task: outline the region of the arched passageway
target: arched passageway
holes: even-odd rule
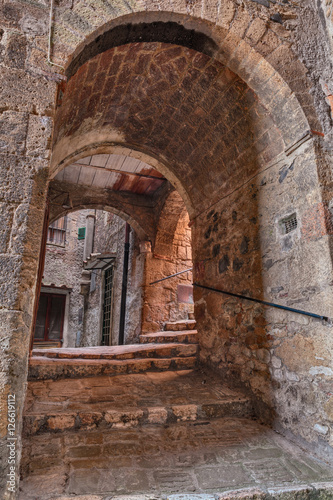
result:
[[[93,222],[90,253],[93,257],[99,253],[108,255],[114,252],[114,243],[105,236],[112,232],[113,222],[105,222],[103,218],[95,218],[96,210],[103,209],[119,215],[128,222],[135,231],[130,243],[129,274],[126,280],[126,298],[123,312],[125,319],[121,343],[139,342],[140,333],[147,332],[161,331],[167,322],[178,320],[186,320],[193,317],[192,271],[151,287],[152,282],[192,267],[191,232],[187,210],[181,197],[161,174],[147,163],[133,157],[128,150],[128,155],[110,154],[100,154],[82,158],[62,169],[52,181],[49,188],[49,218],[51,222],[61,215],[68,214],[70,223],[72,213],[80,210],[92,214]],[[101,345],[99,337],[101,316],[91,311],[90,302],[96,310],[96,298],[90,296],[91,280],[91,268],[94,264],[88,261],[82,270],[82,283],[89,283],[81,287],[84,298],[78,298],[76,302],[84,301],[82,317],[77,335],[71,332],[70,341],[65,340],[64,347],[75,346]],[[114,264],[117,279],[113,287],[113,332],[108,343],[113,346],[119,343],[119,320],[122,283],[121,279],[123,255],[119,255]],[[77,246],[74,240],[65,242],[69,250],[77,256]],[[72,261],[64,251],[61,276],[67,275],[65,261]],[[56,277],[52,278],[45,268],[42,295],[44,301],[45,276],[54,281],[60,282]],[[46,260],[54,275],[54,265],[50,264],[50,249],[47,247]],[[95,233],[101,234],[109,246],[102,245],[98,238],[95,242]],[[72,293],[70,297],[71,310],[77,309]],[[119,237],[113,235],[117,244],[118,253]],[[94,281],[94,291],[100,288]],[[86,254],[83,261],[91,258]],[[145,304],[142,310],[142,297]],[[80,286],[78,278],[76,288]],[[81,339],[74,339],[78,334]],[[73,275],[72,268],[68,274]],[[136,249],[134,256],[133,245]]]
[[[242,42],[237,50],[228,38],[221,43],[221,50],[207,55],[204,43],[199,49],[159,41],[133,42],[107,49],[77,64],[62,92],[55,127],[52,175],[84,155],[107,153],[123,147],[131,149],[131,156],[139,158],[155,158],[157,167],[182,196],[190,216],[193,236],[194,280],[199,284],[257,298],[282,299],[287,296],[289,304],[305,301],[317,310],[315,296],[299,289],[301,268],[290,263],[311,260],[312,251],[307,242],[317,240],[316,229],[310,224],[309,214],[322,202],[317,186],[316,160],[307,119],[295,96],[285,82],[265,60]],[[289,349],[287,341],[277,342],[272,332],[289,320],[250,302],[240,302],[198,289],[195,293],[202,361],[218,368],[233,383],[246,385],[255,398],[258,411],[270,419],[277,413],[290,414],[285,399],[289,385],[288,379],[281,383],[279,391],[274,391],[271,378],[276,376],[271,364],[276,357],[282,364]],[[316,266],[312,266],[313,280],[321,282],[321,296],[329,293],[319,261]],[[288,428],[297,431],[291,415],[283,419]],[[292,235],[287,228],[289,219],[295,219]],[[302,194],[301,183],[307,193],[306,200]],[[304,437],[309,431],[304,419]],[[330,254],[324,252],[321,257],[326,260]],[[306,168],[306,186],[303,180]]]
[[[175,6],[173,12],[155,11],[155,2],[119,2],[119,7],[85,21],[79,16],[80,2],[74,2],[70,15],[58,7],[54,45],[58,64],[64,60],[68,70],[68,81],[59,85],[50,171],[47,163],[51,123],[50,118],[56,87],[48,68],[37,59],[44,48],[28,52],[30,73],[15,76],[29,88],[25,94],[5,92],[4,114],[22,130],[25,140],[5,141],[6,163],[3,198],[8,205],[8,223],[3,242],[5,268],[10,267],[13,279],[3,286],[3,300],[5,333],[11,341],[5,349],[5,385],[22,393],[25,375],[18,364],[27,367],[27,346],[36,276],[36,257],[39,247],[47,181],[66,182],[55,178],[62,171],[88,156],[124,154],[148,164],[164,177],[166,189],[152,196],[154,207],[140,203],[128,213],[123,196],[111,194],[117,210],[133,218],[145,239],[155,243],[159,211],[172,185],[182,198],[188,211],[192,230],[194,280],[203,285],[298,306],[327,316],[331,315],[331,217],[329,209],[332,193],[327,151],[321,134],[329,132],[331,120],[316,61],[309,54],[301,17],[319,25],[318,6],[301,6],[299,12],[293,4],[272,7],[249,2],[241,6],[235,3],[207,1]],[[241,302],[198,289],[195,294],[202,362],[215,367],[228,379],[247,388],[256,403],[257,412],[268,420],[275,416],[278,428],[310,443],[315,441],[327,455],[331,453],[330,395],[326,388],[332,369],[332,347],[327,324]],[[84,189],[85,206],[106,206],[105,192],[98,194],[91,185],[96,203]],[[22,49],[13,69],[7,71],[8,89],[12,88],[11,74],[24,71],[21,61]],[[319,60],[328,54],[324,35],[318,27],[320,43]],[[300,28],[294,38],[289,19],[296,19]],[[120,34],[121,46],[115,40],[114,33]],[[329,73],[323,65],[323,79]],[[22,414],[21,402],[16,410]]]

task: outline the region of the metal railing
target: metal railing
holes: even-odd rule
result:
[[[266,306],[284,310],[311,317],[325,321],[329,322],[329,317],[312,313],[294,308],[270,302],[255,298],[249,297],[244,295],[226,291],[207,286],[194,282],[193,285],[194,286],[211,291],[218,293],[224,294],[229,296],[262,304]],[[152,285],[160,282],[174,277],[187,272],[192,271],[193,268],[190,268],[168,276],[150,283]]]

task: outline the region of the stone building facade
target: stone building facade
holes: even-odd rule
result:
[[[157,329],[162,318],[155,319],[153,297],[146,288],[150,282],[174,270],[174,263],[169,263],[183,203],[189,215],[192,237],[194,294],[201,362],[219,371],[231,384],[244,386],[255,402],[258,416],[301,443],[331,458],[333,454],[332,265],[332,37],[330,5],[312,0],[283,2],[264,0],[138,0],[107,2],[75,0],[55,3],[49,28],[49,5],[41,0],[0,3],[0,87],[1,203],[3,218],[0,231],[1,311],[1,412],[7,415],[8,395],[17,395],[17,447],[19,460],[21,421],[28,366],[29,348],[47,195],[57,192],[70,196],[74,209],[111,209],[131,224],[143,250],[151,250],[147,259],[163,262],[163,273],[156,267],[153,278],[146,272],[142,324]],[[155,184],[127,189],[120,183],[107,187],[112,172],[119,172],[118,157],[123,157]],[[210,287],[315,313],[320,317],[306,316],[213,292]],[[1,419],[2,467],[7,469],[6,422]],[[95,158],[89,165],[104,178],[94,184],[85,181],[92,171],[85,170],[86,158]],[[5,475],[0,482],[3,499],[16,498],[6,487]],[[113,156],[101,168],[95,159],[101,155]],[[169,214],[169,238],[163,228],[163,214]],[[63,214],[52,209],[50,220]],[[79,177],[75,176],[77,162],[81,162]],[[67,169],[69,178],[58,177]]]
[[[105,269],[112,268],[112,283],[110,300],[111,306],[111,334],[108,345],[117,345],[119,341],[119,326],[124,254],[125,222],[120,218],[109,212],[86,210],[71,213],[66,216],[66,232],[62,242],[47,240],[46,251],[41,291],[42,295],[58,293],[66,297],[62,341],[62,347],[80,347],[101,345],[106,340],[102,338],[105,294]],[[125,335],[125,343],[136,342],[141,331],[142,297],[143,288],[142,284],[144,267],[144,256],[140,254],[135,234],[131,231],[126,308]],[[90,255],[85,256],[86,240],[90,219],[92,219],[93,242]],[[86,264],[94,261],[99,262],[98,255],[108,256],[102,262],[102,269],[85,270]],[[77,234],[81,229],[85,230],[82,238]]]

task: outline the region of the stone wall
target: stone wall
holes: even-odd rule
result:
[[[233,193],[198,220],[194,227],[194,242],[206,241],[195,255],[194,282],[252,298],[256,298],[325,316],[332,317],[330,254],[324,208],[320,200],[313,148],[304,146],[290,160],[275,163],[251,183]],[[333,455],[327,445],[332,445],[331,381],[333,376],[331,323],[291,312],[280,310],[195,287],[196,317],[200,329],[201,361],[219,369],[231,384],[245,384],[256,400],[257,410],[265,420],[269,419],[280,429],[288,430],[313,445],[313,449],[328,455]],[[297,214],[297,228],[284,235],[282,221],[292,214]]]
[[[0,171],[0,199],[2,219],[0,234],[0,272],[1,276],[0,295],[0,348],[1,352],[0,403],[1,422],[0,427],[1,473],[0,482],[0,495],[4,500],[16,498],[19,474],[21,418],[25,394],[25,383],[27,376],[31,321],[33,312],[39,253],[45,208],[52,122],[56,92],[56,83],[52,75],[42,76],[38,70],[34,71],[29,61],[30,55],[36,38],[45,36],[47,29],[47,10],[31,4],[10,3],[1,3],[0,28]],[[15,395],[16,407],[16,461],[15,466],[16,484],[13,491],[8,488],[13,485],[7,484],[9,468],[8,459],[8,434],[7,425],[8,395]]]
[[[332,196],[330,144],[331,126],[331,49],[316,1],[275,3],[268,0],[174,2],[142,0],[99,3],[75,1],[69,6],[62,2],[55,6],[51,58],[56,64],[65,65],[75,59],[98,37],[120,24],[161,21],[174,23],[204,34],[210,41],[204,57],[198,54],[205,44],[180,49],[180,59],[175,58],[178,74],[168,72],[175,69],[169,60],[163,75],[158,79],[158,69],[153,65],[146,94],[137,94],[139,123],[132,120],[132,128],[123,120],[129,110],[122,106],[132,97],[119,87],[114,96],[118,115],[111,108],[105,133],[99,140],[131,147],[159,161],[163,172],[178,189],[186,204],[192,221],[197,220],[194,229],[195,262],[200,273],[215,244],[212,269],[208,274],[210,284],[225,285],[223,275],[235,271],[240,265],[226,248],[218,255],[218,245],[228,246],[226,241],[211,242],[205,248],[205,235],[210,226],[205,219],[214,206],[214,212],[224,210],[223,197],[232,195],[225,185],[233,175],[233,188],[250,187],[252,177],[265,169],[275,155],[295,144],[310,128],[317,133],[308,140],[311,147],[299,160],[312,173],[317,167],[321,177],[309,191],[305,180],[300,186],[301,197],[297,200],[289,198],[290,178],[301,170],[284,158],[277,177],[287,174],[283,182],[274,182],[284,188],[277,211],[275,192],[269,196],[270,206],[258,204],[257,213],[273,221],[275,214],[284,218],[292,207],[300,217],[301,223],[298,242],[288,241],[284,251],[277,239],[268,259],[258,260],[259,250],[254,250],[251,268],[256,290],[262,295],[287,300],[275,287],[275,269],[279,269],[278,278],[290,272],[292,300],[308,298],[307,306],[331,312],[330,285],[331,281],[330,234],[327,221]],[[4,215],[1,233],[1,337],[2,361],[1,384],[1,411],[7,413],[7,394],[14,392],[17,398],[17,434],[19,438],[27,368],[28,348],[46,191],[48,162],[57,81],[63,80],[62,69],[47,62],[49,9],[43,2],[4,2],[0,6],[0,103],[2,180],[1,185],[1,202]],[[269,363],[275,378],[271,385],[279,424],[310,440],[327,443],[331,440],[328,427],[332,425],[330,385],[332,371],[328,327],[312,322],[307,325],[295,320],[287,337],[283,337],[288,319],[266,318],[267,313],[259,311],[258,321],[272,322],[277,344],[282,339]],[[248,127],[239,120],[246,118],[247,111],[240,117],[238,107],[228,109],[228,103],[240,102],[247,110],[252,106],[237,97],[256,96],[279,130],[284,144],[269,158],[264,150],[265,141],[276,144],[263,125],[266,115],[257,108]],[[75,136],[53,150],[52,177],[69,154],[77,155],[82,147],[92,148],[92,136],[80,134],[77,127]],[[184,78],[188,100],[180,99],[184,94],[165,95],[165,114],[162,120],[153,101],[150,108],[144,98],[154,96],[159,107],[164,88],[170,90],[170,78],[188,75],[196,72],[201,88]],[[90,116],[87,109],[95,106],[98,99],[89,81],[85,90],[80,78],[81,91],[86,92],[85,106],[78,106],[64,123],[70,130],[83,124],[87,133]],[[227,100],[219,99],[223,92],[222,80],[218,83],[218,94],[206,93],[217,71],[228,82],[232,72],[237,75]],[[245,151],[242,169],[235,170],[233,147],[256,143],[256,161]],[[125,53],[121,48],[112,66],[123,83],[128,78],[126,66],[115,65]],[[2,420],[1,434],[3,469],[7,467],[6,426]],[[244,238],[240,233],[237,240],[230,239],[230,247],[239,249],[238,261],[243,259],[240,248]],[[1,478],[1,496],[5,499],[16,497],[6,487],[4,474]],[[302,357],[304,345],[311,365],[296,366],[295,359]],[[264,352],[257,371],[267,375],[268,354]],[[197,296],[197,310],[208,310],[210,300]],[[203,340],[210,322],[204,316],[198,326]],[[156,35],[147,41],[151,44],[176,42]],[[145,64],[144,55],[156,49],[144,47],[140,64]],[[152,131],[151,113],[156,117],[154,125],[166,125]],[[211,358],[203,341],[203,360]],[[243,374],[234,355],[235,373]],[[300,380],[289,380],[286,373],[293,373]],[[241,274],[245,284],[239,288],[249,288],[245,274]],[[224,130],[220,116],[229,120]],[[220,334],[215,329],[215,340],[220,345]],[[297,403],[288,405],[289,393]],[[202,105],[193,107],[198,101],[198,94],[202,97]],[[298,422],[290,414],[296,407]],[[295,358],[290,358],[288,346],[295,352]],[[261,225],[250,234],[261,234]],[[84,63],[79,71],[82,78],[85,70]],[[266,392],[257,389],[252,383],[255,394]],[[266,188],[259,189],[259,201]],[[203,147],[195,150],[198,140]],[[326,134],[324,141],[316,134]],[[244,195],[248,200],[249,188]]]
[[[190,287],[192,283],[192,275],[191,271],[152,285],[151,283],[182,271],[192,268],[192,253],[191,230],[189,226],[189,217],[184,204],[178,193],[174,191],[167,199],[161,212],[159,218],[156,238],[152,253],[147,253],[142,328],[143,332],[162,331],[166,322],[188,319],[190,314],[194,313],[194,306],[192,298],[186,299],[182,298],[180,287]]]

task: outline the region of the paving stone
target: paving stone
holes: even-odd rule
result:
[[[307,500],[313,496],[314,490],[312,487],[306,484],[299,485],[290,487],[270,488],[266,491],[275,499],[280,500],[295,500],[293,499],[302,500]]]
[[[233,391],[221,385],[218,391],[214,387],[220,383],[212,372],[189,371],[169,372],[120,375],[113,377],[95,377],[88,379],[74,379],[63,381],[30,382],[28,388],[28,401],[24,419],[24,435],[31,435],[51,430],[59,432],[75,428],[84,430],[98,426],[117,428],[125,427],[127,428],[147,424],[160,425],[176,421],[205,421],[225,415],[232,416],[249,416],[253,414],[250,402],[241,391]]]
[[[176,469],[174,470],[153,471],[153,475],[157,489],[162,492],[187,491],[195,491],[196,487],[193,475],[190,471],[181,471]]]
[[[203,468],[199,470],[195,469],[195,474],[200,485],[202,489],[207,490],[219,490],[217,489],[233,485],[242,485],[251,484],[252,480],[250,474],[245,472],[241,465],[235,465],[231,465],[219,466],[212,468]],[[211,486],[214,484],[214,487]]]
[[[318,492],[323,500],[327,500],[333,489],[333,483],[329,482],[333,473],[333,467],[315,459],[282,438],[276,439],[275,432],[249,419],[220,418],[211,421],[209,425],[197,426],[195,422],[180,422],[163,426],[149,425],[137,428],[120,429],[115,432],[109,429],[85,431],[85,445],[75,432],[68,434],[37,435],[33,437],[35,449],[45,450],[44,460],[62,458],[63,468],[55,467],[51,472],[47,467],[42,475],[40,469],[32,471],[27,470],[25,464],[31,462],[28,450],[24,442],[25,453],[23,460],[22,500],[35,500],[32,489],[46,477],[52,478],[50,485],[56,484],[59,497],[71,494],[80,495],[89,494],[117,500],[126,497],[132,499],[145,495],[164,500],[169,497],[174,500],[181,495],[192,500],[210,498],[229,500],[244,500],[277,499],[282,500],[305,499],[310,500],[311,496],[304,496],[308,490]],[[307,468],[298,473],[289,466],[293,463],[303,463],[306,457]],[[238,434],[238,445],[230,444],[229,434]],[[63,479],[67,473],[69,480],[67,490]],[[238,458],[235,463],[228,462],[228,456]],[[38,500],[50,500],[44,492]],[[267,485],[271,496],[263,497],[262,491],[267,492]],[[311,468],[311,481],[307,480],[306,473]],[[316,483],[311,482],[314,470],[316,477]],[[267,443],[266,447],[262,447],[263,442]],[[265,455],[260,457],[260,450]],[[298,495],[293,497],[291,491]]]

